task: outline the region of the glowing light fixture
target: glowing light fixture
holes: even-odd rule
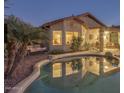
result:
[[[105,69],[108,69],[108,66],[104,66]]]

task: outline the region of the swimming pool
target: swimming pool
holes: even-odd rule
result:
[[[120,91],[120,78],[119,65],[119,61],[116,59],[110,59],[102,57],[94,56],[83,56],[81,57],[72,57],[59,59],[49,63],[41,67],[41,73],[40,77],[36,80],[26,89],[25,93],[119,93]]]

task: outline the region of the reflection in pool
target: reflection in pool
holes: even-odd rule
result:
[[[73,57],[71,58],[66,58],[57,60],[54,62],[52,62],[42,67],[41,68],[41,75],[39,79],[35,81],[29,86],[25,92],[26,93],[119,93],[119,81],[120,77],[119,68],[119,61],[115,59],[107,59],[103,57]]]

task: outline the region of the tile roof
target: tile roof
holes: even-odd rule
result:
[[[41,27],[44,27],[44,26],[50,26],[68,19],[73,19],[79,22],[79,23],[81,23],[81,24],[86,24],[90,28],[90,27],[101,27],[102,26],[106,27],[107,26],[96,18],[95,16],[92,15],[91,13],[88,12],[76,16],[73,15],[68,17],[64,17],[65,18],[58,19],[53,21],[54,21],[48,22],[42,25]],[[95,22],[95,24],[87,21],[88,20],[88,18],[91,18],[93,21],[92,22],[94,21]],[[87,18],[87,17],[89,17]],[[89,20],[90,21],[90,20]]]

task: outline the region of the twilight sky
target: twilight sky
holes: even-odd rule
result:
[[[68,16],[81,14],[86,12],[90,12],[91,13],[104,23],[107,25],[119,25],[120,23],[120,0],[9,0],[9,2],[7,2],[7,6],[8,4],[10,8],[9,9],[5,9],[5,15],[10,15],[12,14],[19,17],[25,21],[29,23],[30,23],[35,26],[39,26],[46,22],[60,18]]]

